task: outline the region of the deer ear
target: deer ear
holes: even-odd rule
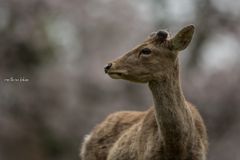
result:
[[[195,28],[195,26],[193,25],[189,25],[185,27],[178,32],[176,36],[171,39],[170,42],[172,48],[178,51],[181,51],[185,49],[190,43],[192,39]]]

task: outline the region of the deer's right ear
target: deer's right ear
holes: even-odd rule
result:
[[[195,28],[195,26],[194,25],[190,25],[185,27],[177,33],[177,35],[170,40],[171,47],[175,50],[180,51],[184,50],[190,43],[192,39]]]

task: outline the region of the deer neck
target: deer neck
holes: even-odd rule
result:
[[[152,93],[154,104],[155,116],[159,127],[159,131],[163,140],[163,145],[164,143],[165,148],[169,153],[169,158],[171,155],[174,160],[174,155],[180,157],[184,157],[183,153],[186,153],[187,145],[192,136],[193,119],[192,118],[190,109],[187,105],[181,89],[180,82],[179,67],[179,63],[173,71],[169,71],[168,77],[163,80],[165,81],[157,81],[149,82],[149,87]]]

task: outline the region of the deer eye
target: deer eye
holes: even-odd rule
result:
[[[151,52],[152,51],[147,48],[144,49],[143,50],[142,49],[141,54],[149,55]]]

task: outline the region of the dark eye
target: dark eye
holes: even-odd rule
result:
[[[151,52],[152,51],[147,48],[144,49],[143,50],[142,49],[141,54],[149,55]]]

